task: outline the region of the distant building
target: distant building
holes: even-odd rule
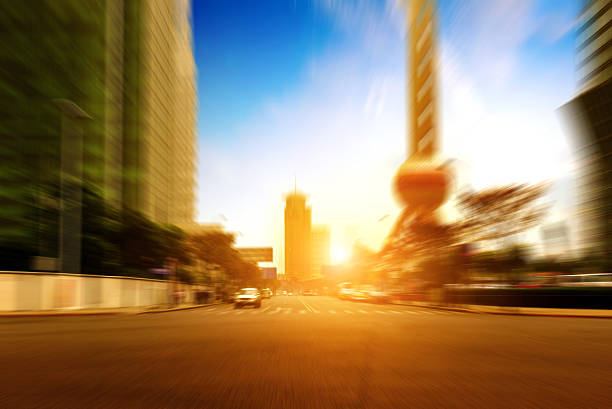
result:
[[[541,238],[544,245],[545,254],[549,257],[571,258],[571,248],[569,240],[569,233],[567,223],[562,221],[541,226],[540,229]]]
[[[612,43],[612,7],[609,1],[592,1],[584,1],[577,28],[577,67],[578,95],[560,109],[573,142],[574,156],[578,166],[577,178],[579,202],[575,217],[578,225],[577,246],[582,254],[609,256],[612,252],[612,162],[610,155],[612,148],[612,56],[610,44]]]
[[[265,279],[270,279],[274,280],[278,278],[277,269],[276,267],[262,267],[262,278]]]
[[[285,263],[285,277],[288,281],[293,279],[300,280],[309,279],[312,273],[311,264],[311,209],[307,202],[307,197],[303,194],[296,191],[285,196],[285,212],[284,216],[285,232],[285,249],[284,253]]]
[[[322,267],[330,264],[330,232],[329,227],[321,225],[312,227],[311,239],[312,271],[313,276],[318,277],[323,275]]]

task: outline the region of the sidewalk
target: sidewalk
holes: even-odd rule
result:
[[[394,300],[392,304],[405,305],[434,309],[446,310],[470,313],[504,315],[536,316],[549,317],[566,317],[589,318],[612,318],[612,310],[578,309],[546,308],[514,307],[491,306],[481,305],[441,305],[427,302],[407,301],[402,301]]]
[[[132,315],[158,313],[177,311],[207,307],[219,304],[218,302],[204,304],[184,304],[177,306],[171,306],[161,305],[149,307],[133,307],[121,308],[99,309],[72,309],[56,310],[34,311],[28,311],[0,312],[0,318],[17,317],[45,317],[68,316],[91,316],[114,315]]]

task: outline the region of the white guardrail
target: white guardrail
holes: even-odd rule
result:
[[[0,271],[0,311],[32,311],[109,308],[142,307],[160,305],[169,303],[175,288],[169,281],[127,277],[84,275],[76,275],[57,273]],[[177,283],[176,288],[182,295],[181,302],[188,303],[194,302],[195,298],[196,286],[181,283]]]

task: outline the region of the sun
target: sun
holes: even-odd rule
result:
[[[341,247],[334,247],[332,250],[332,262],[335,264],[340,264],[344,262],[348,259],[348,252],[345,248]]]

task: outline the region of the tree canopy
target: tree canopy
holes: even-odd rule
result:
[[[192,255],[197,258],[207,263],[219,265],[231,279],[243,284],[255,284],[259,282],[261,278],[259,267],[255,264],[244,260],[238,251],[234,248],[235,236],[231,233],[220,231],[212,231],[189,236],[188,245]]]
[[[468,192],[459,195],[457,206],[460,215],[455,222],[447,224],[439,224],[432,220],[412,214],[408,209],[402,213],[381,254],[387,259],[404,260],[412,260],[414,265],[434,272],[441,281],[457,280],[459,276],[456,272],[461,270],[457,264],[462,264],[463,245],[511,236],[536,226],[546,212],[546,206],[538,202],[547,189],[545,184],[531,185],[522,184],[491,188],[478,192]],[[431,277],[434,273],[428,273]]]

